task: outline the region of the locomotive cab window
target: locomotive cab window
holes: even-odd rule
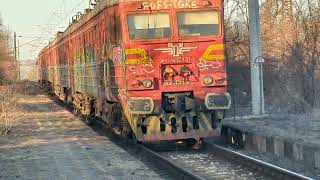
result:
[[[136,14],[128,15],[127,19],[128,23],[128,27],[130,39],[134,40],[145,39],[166,38],[171,37],[170,18],[169,14],[167,13],[154,13],[150,14]]]
[[[209,10],[211,11],[202,11],[182,12],[178,12],[177,15],[178,20],[179,36],[183,37],[200,36],[207,36],[218,35],[219,33],[219,12],[214,10]]]

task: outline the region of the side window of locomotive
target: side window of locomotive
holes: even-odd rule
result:
[[[200,36],[218,35],[219,33],[219,12],[214,10],[209,10],[211,11],[202,11],[182,12],[178,12],[177,14],[178,20],[179,36],[183,37]]]
[[[152,14],[136,14],[128,15],[127,20],[130,39],[134,40],[143,39],[165,38],[171,37],[170,18],[169,13],[154,13]]]

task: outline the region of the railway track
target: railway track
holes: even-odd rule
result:
[[[158,152],[144,146],[146,152],[154,155],[151,156],[157,156],[157,158],[169,164],[177,171],[179,171],[189,179],[259,179],[270,179],[311,180],[312,178],[307,177],[282,168],[273,165],[239,153],[218,145],[207,144],[205,149],[200,151],[176,151]]]
[[[189,148],[185,149],[177,148],[177,150],[163,151],[162,150],[158,151],[153,149],[152,147],[141,144],[136,144],[130,140],[126,140],[113,134],[112,136],[116,138],[116,143],[125,144],[126,148],[136,148],[135,152],[144,155],[143,159],[149,162],[151,166],[160,170],[160,173],[167,177],[165,179],[181,179],[186,180],[193,179],[197,180],[212,179],[268,179],[272,180],[276,179],[299,180],[311,180],[313,179],[296,173],[245,155],[239,153],[218,145],[210,144],[206,144],[205,148],[201,150],[192,150]],[[104,122],[97,121],[99,125],[104,125]]]
[[[236,152],[222,146],[207,143],[203,149],[199,150],[182,149],[167,151],[158,151],[158,149],[154,150],[152,147],[134,143],[135,142],[123,138],[113,133],[109,133],[112,131],[103,121],[99,120],[90,127],[98,133],[105,136],[108,136],[112,141],[125,149],[131,149],[132,152],[136,153],[139,158],[144,161],[147,161],[147,164],[159,170],[159,172],[166,179],[182,179],[186,180],[191,179],[199,180],[208,179],[277,179],[300,180],[311,180],[313,179],[285,169]],[[54,101],[66,108],[73,113],[72,107],[66,104],[61,102],[57,97],[51,96]],[[42,87],[35,84],[37,86],[43,89]]]
[[[314,179],[280,167],[260,160],[240,153],[232,150],[221,145],[221,140],[219,140],[217,144],[205,143],[205,148],[198,150],[179,150],[173,151],[171,146],[171,151],[162,151],[154,148],[146,147],[145,148],[163,158],[165,162],[168,161],[174,166],[179,167],[175,170],[183,169],[181,174],[187,174],[186,172],[190,173],[187,177],[195,177],[191,179],[269,179],[306,180],[310,180]]]
[[[228,159],[234,162],[237,162],[253,169],[254,170],[259,171],[260,173],[269,175],[272,179],[288,179],[292,180],[296,179],[305,180],[311,180],[313,179],[305,176],[291,171],[274,165],[254,158],[237,152],[224,147],[218,145],[214,145],[210,144],[211,149],[218,153],[224,154],[227,158]]]

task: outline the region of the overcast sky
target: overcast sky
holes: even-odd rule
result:
[[[20,59],[22,60],[35,59],[40,49],[52,38],[57,31],[63,31],[68,24],[71,17],[79,11],[83,11],[84,8],[88,7],[89,0],[0,0],[0,15],[3,21],[3,24],[7,26],[13,32],[17,32],[18,38],[20,45]]]

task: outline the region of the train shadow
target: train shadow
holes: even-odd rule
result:
[[[58,109],[54,103],[55,102],[32,102],[34,103],[26,102],[17,102],[17,107],[25,112],[45,113],[50,112],[57,112],[62,111],[59,108]]]
[[[17,82],[14,84],[13,85],[14,88],[16,93],[22,95],[26,95],[30,96],[39,95],[43,94],[43,90],[39,87],[35,85],[36,82],[31,81],[27,80],[23,80],[18,82]]]

